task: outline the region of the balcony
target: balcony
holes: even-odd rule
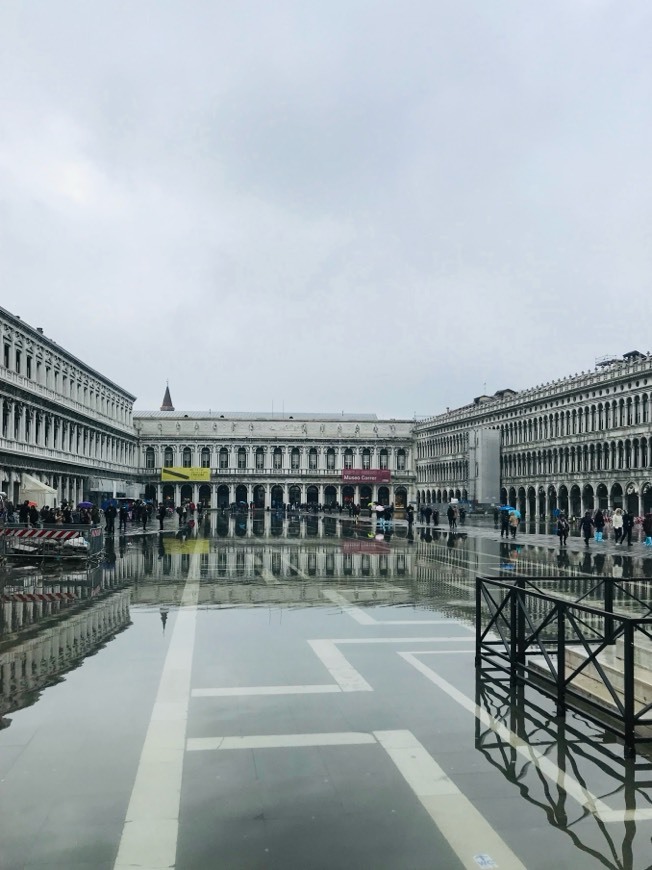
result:
[[[342,469],[308,469],[304,468],[294,469],[289,468],[273,469],[238,468],[216,469],[212,468],[211,473],[211,481],[218,481],[223,478],[276,478],[316,478],[341,483]],[[390,471],[391,477],[391,483],[402,482],[407,482],[415,477],[415,473],[406,470]],[[161,480],[161,467],[156,468],[141,468],[137,473],[144,478]]]
[[[134,474],[135,469],[127,465],[93,457],[89,457],[70,453],[58,449],[45,447],[33,444],[19,443],[15,441],[0,437],[0,452],[5,452],[10,455],[23,457],[27,460],[34,458],[62,463],[71,466],[71,469],[87,468],[90,473],[96,474],[101,471],[111,471],[130,476]]]
[[[15,386],[22,390],[35,396],[39,396],[59,406],[70,409],[84,416],[122,432],[132,438],[134,437],[134,429],[132,424],[116,420],[97,409],[88,407],[77,401],[63,395],[35,381],[8,369],[2,367],[2,380]]]

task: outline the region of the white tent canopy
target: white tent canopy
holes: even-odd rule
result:
[[[58,498],[56,489],[23,472],[20,490],[20,503],[26,500],[35,502],[39,507],[46,504],[52,507],[57,505]]]

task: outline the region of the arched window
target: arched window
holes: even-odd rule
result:
[[[164,467],[172,467],[174,463],[173,449],[170,447],[166,447],[164,453]]]
[[[219,468],[222,470],[229,468],[229,453],[227,447],[221,447],[219,454]]]
[[[211,457],[210,448],[204,447],[201,451],[201,467],[206,468],[210,468],[211,464]]]
[[[192,450],[188,447],[184,447],[182,454],[182,463],[183,467],[187,468],[191,467],[192,461]]]
[[[238,460],[237,458],[238,465],[238,469],[242,470],[247,468],[247,453],[245,447],[238,448]]]
[[[327,455],[327,469],[331,471],[335,469],[335,452],[334,448],[328,448]]]
[[[282,452],[280,447],[276,447],[274,450],[273,459],[273,466],[275,470],[280,470],[282,467]]]
[[[388,453],[387,449],[383,448],[380,452],[379,459],[379,465],[380,469],[388,469]]]
[[[318,456],[316,448],[311,448],[309,454],[309,470],[317,470]]]
[[[397,451],[396,458],[397,465],[396,466],[398,471],[404,471],[406,467],[406,459],[405,450],[401,448]]]
[[[264,449],[261,447],[256,448],[255,458],[256,470],[264,470]]]
[[[293,448],[291,452],[291,470],[298,470],[300,467],[300,452],[298,448]]]
[[[353,466],[353,452],[351,448],[346,448],[344,454],[344,469],[351,469]]]
[[[362,468],[366,470],[370,469],[371,465],[371,452],[369,448],[364,448],[362,454]]]
[[[145,465],[147,469],[155,469],[155,452],[153,447],[147,447],[145,451]]]

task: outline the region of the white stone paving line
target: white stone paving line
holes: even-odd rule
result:
[[[373,733],[459,858],[463,867],[469,870],[478,870],[480,856],[487,856],[494,862],[487,866],[496,866],[505,870],[526,870],[525,866],[482,815],[457,787],[412,733],[407,730],[375,731]]]
[[[232,697],[278,695],[309,694],[340,693],[343,689],[337,684],[315,684],[313,685],[294,685],[260,686],[209,688],[192,689],[192,697]]]
[[[604,822],[615,822],[652,820],[652,808],[645,808],[630,810],[614,810],[583,786],[573,777],[558,767],[538,749],[525,741],[469,698],[421,661],[417,656],[435,654],[431,651],[418,651],[397,653],[465,709],[469,711],[503,740],[508,743],[528,761],[532,763],[554,784],[561,788],[582,807]]]
[[[182,776],[195,635],[200,563],[199,555],[192,555],[190,561],[189,571],[161,676],[158,691],[140,759],[124,825],[114,869],[165,870],[174,866],[176,860]]]
[[[475,870],[480,866],[479,858],[488,858],[493,862],[484,866],[496,866],[504,870],[527,870],[508,846],[467,798],[459,790],[423,746],[409,730],[396,731],[348,732],[238,736],[187,739],[187,751],[228,751],[248,749],[283,748],[292,749],[314,747],[377,744],[383,748],[460,860],[464,869]]]
[[[396,619],[379,621],[364,609],[350,603],[347,598],[334,590],[324,589],[321,594],[330,601],[338,606],[348,615],[361,625],[372,626],[421,625],[449,625],[453,624],[457,627],[473,631],[473,629],[461,623],[451,619],[411,619],[400,620]]]

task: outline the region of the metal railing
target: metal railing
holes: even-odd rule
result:
[[[557,716],[562,717],[571,709],[604,726],[623,740],[626,756],[634,756],[638,742],[652,742],[652,609],[648,596],[632,590],[633,584],[650,588],[650,580],[637,578],[630,580],[603,578],[579,595],[559,587],[567,578],[558,578],[559,584],[554,592],[541,588],[543,578],[513,577],[510,581],[480,576],[476,578],[476,667],[508,674],[511,683],[529,685],[556,701]],[[589,595],[596,599],[596,604],[586,604]]]

